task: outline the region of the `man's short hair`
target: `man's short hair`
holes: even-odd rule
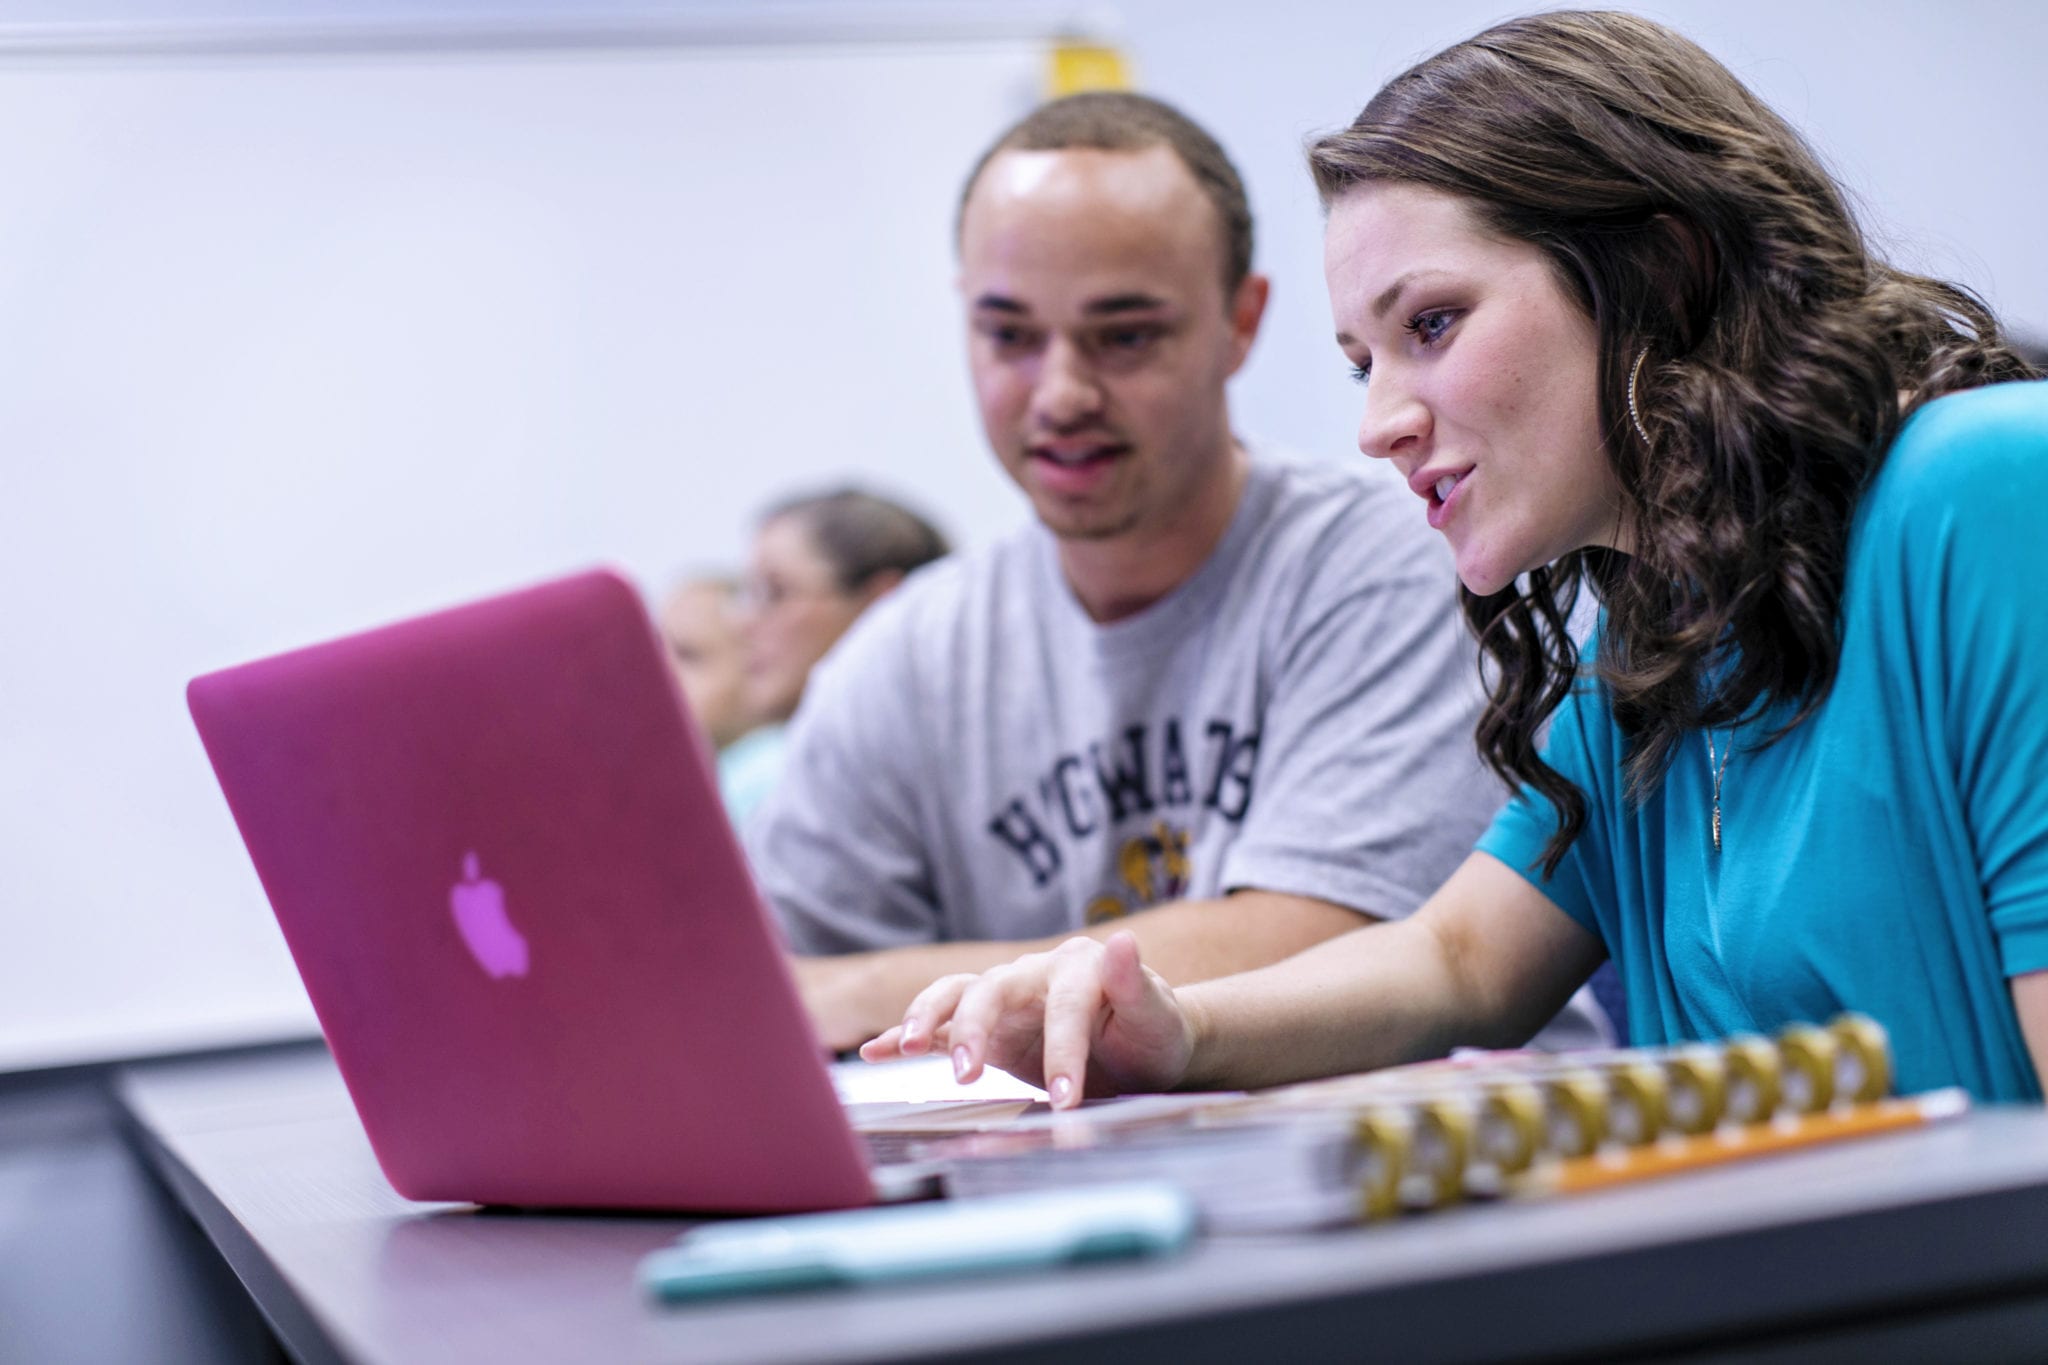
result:
[[[1217,210],[1224,235],[1224,281],[1227,298],[1250,272],[1253,248],[1253,223],[1244,186],[1237,170],[1216,140],[1188,117],[1163,101],[1130,92],[1085,92],[1043,104],[1003,133],[977,160],[962,189],[956,216],[956,241],[970,195],[988,163],[1002,152],[1086,149],[1116,152],[1139,151],[1164,144],[1176,155]]]

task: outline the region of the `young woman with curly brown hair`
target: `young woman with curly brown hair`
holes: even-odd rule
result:
[[[1839,189],[1794,132],[1702,49],[1646,19],[1614,13],[1550,13],[1500,24],[1396,77],[1347,128],[1314,143],[1309,161],[1327,210],[1326,267],[1340,345],[1366,387],[1360,449],[1395,464],[1452,546],[1491,688],[1479,750],[1520,791],[1458,873],[1411,919],[1361,930],[1267,969],[1173,992],[1142,966],[1129,940],[1079,941],[983,975],[936,982],[870,1055],[948,1048],[966,1078],[989,1062],[1047,1084],[1058,1104],[1118,1089],[1261,1085],[1436,1055],[1457,1044],[1517,1044],[1607,956],[1621,969],[1636,1043],[1715,1037],[1858,1009],[1891,1027],[1902,1090],[1961,1084],[1984,1099],[2039,1099],[2048,1056],[2048,624],[2029,584],[2048,568],[2048,395],[1971,293],[1888,267],[1870,253]],[[1602,610],[1583,658],[1564,622],[1588,586]]]

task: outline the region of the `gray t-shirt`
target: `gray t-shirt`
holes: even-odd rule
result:
[[[1191,579],[1137,616],[1098,625],[1067,587],[1052,536],[1035,524],[981,552],[956,556],[920,571],[867,614],[815,672],[790,731],[786,769],[747,831],[762,886],[799,953],[838,953],[950,940],[1014,940],[1056,935],[1166,901],[1255,889],[1316,897],[1387,919],[1409,914],[1463,861],[1505,797],[1471,740],[1481,696],[1472,642],[1456,611],[1453,563],[1406,489],[1380,471],[1255,461],[1235,516],[1217,548]],[[1584,1017],[1585,1000],[1545,1032],[1548,1046],[1591,1045],[1605,1039]]]
[[[1505,794],[1481,766],[1470,738],[1480,698],[1471,643],[1455,612],[1453,571],[1443,543],[1395,481],[1339,468],[1257,462],[1219,548],[1185,584],[1139,615],[1102,626],[1090,620],[1064,581],[1052,537],[1036,524],[981,553],[959,556],[920,573],[867,616],[818,671],[791,731],[787,768],[750,832],[765,888],[800,952],[838,952],[951,939],[1019,939],[1054,934],[1165,901],[1251,888],[1313,896],[1388,918],[1412,911],[1468,853]]]

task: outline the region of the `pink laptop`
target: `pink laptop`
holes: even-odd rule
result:
[[[392,1185],[407,1198],[529,1205],[727,1211],[806,1211],[872,1202],[866,1157],[837,1098],[769,919],[721,806],[707,749],[695,734],[649,618],[632,586],[610,572],[592,572],[197,678],[187,688],[190,710],[377,1157]]]

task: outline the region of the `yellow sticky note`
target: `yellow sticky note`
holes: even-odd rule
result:
[[[1078,41],[1060,41],[1050,49],[1046,66],[1046,97],[1050,100],[1085,91],[1108,90],[1127,90],[1132,88],[1129,65],[1120,51],[1104,44]]]

